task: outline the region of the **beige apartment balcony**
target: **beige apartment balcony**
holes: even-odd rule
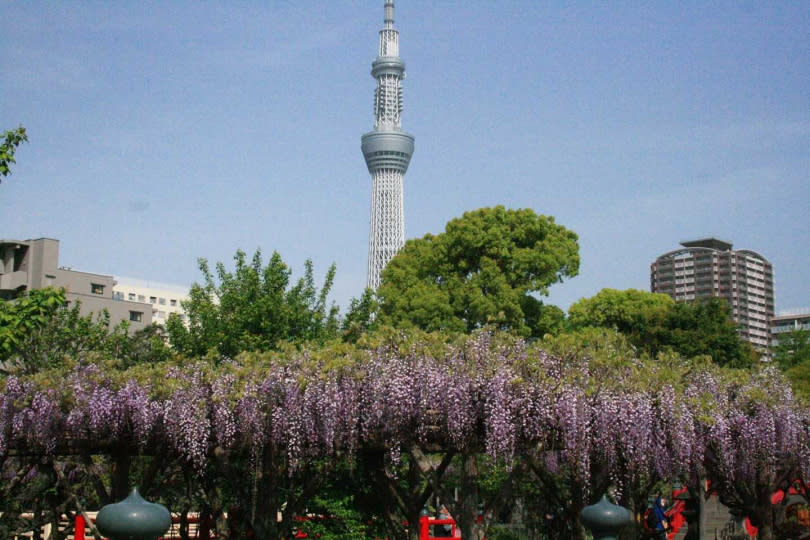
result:
[[[17,271],[3,274],[0,274],[0,290],[12,291],[27,287],[27,272],[23,271]]]

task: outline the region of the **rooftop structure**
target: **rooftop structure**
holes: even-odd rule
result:
[[[718,239],[711,237],[713,238],[702,239],[690,241],[682,241],[681,245],[688,248],[703,248],[712,249],[718,251],[730,251],[733,247],[732,243]]]
[[[394,0],[384,0],[384,26],[379,33],[378,55],[372,64],[371,74],[377,81],[374,100],[375,120],[374,130],[362,136],[361,147],[368,169],[372,177],[372,187],[367,287],[373,289],[378,287],[382,270],[404,244],[405,238],[403,180],[414,150],[414,137],[402,131],[401,122],[403,107],[401,82],[405,75],[405,65],[399,56],[399,33],[394,27]]]

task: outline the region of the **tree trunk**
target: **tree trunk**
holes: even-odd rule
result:
[[[774,540],[773,529],[772,525],[763,525],[759,530],[757,537],[758,540]]]
[[[453,452],[445,453],[439,465],[435,466],[424,454],[420,448],[414,447],[408,452],[407,469],[396,476],[388,473],[385,461],[385,451],[380,449],[370,449],[361,454],[365,469],[370,476],[380,498],[386,502],[383,518],[392,538],[418,540],[419,536],[419,519],[423,509],[439,484],[444,473],[452,460]],[[401,525],[403,517],[407,524],[407,529]]]
[[[257,538],[273,538],[281,540],[285,538],[287,520],[283,518],[287,514],[295,511],[290,508],[283,512],[281,524],[278,520],[278,509],[274,503],[278,485],[270,471],[263,470],[257,484],[255,492],[255,500],[251,502],[251,510],[243,509],[243,521],[244,535],[251,524]]]
[[[774,540],[773,515],[773,507],[771,501],[772,491],[767,483],[766,485],[760,485],[757,494],[757,507],[755,512],[758,529],[757,540]]]
[[[586,500],[587,494],[579,480],[573,479],[571,489],[571,500],[567,512],[567,518],[570,520],[573,540],[586,540],[587,536],[586,530],[580,521],[580,514],[586,505]]]
[[[64,540],[67,536],[66,532],[60,531],[60,523],[61,513],[54,510],[52,519],[51,524],[51,531],[50,540]],[[73,526],[71,525],[69,528]]]
[[[114,454],[111,472],[111,496],[112,502],[118,502],[127,497],[130,490],[129,479],[129,475],[131,463],[131,458],[127,453],[122,452]]]
[[[408,525],[407,530],[407,534],[408,540],[420,540],[420,526],[421,510],[413,515],[408,515],[407,518]]]
[[[203,505],[200,511],[199,518],[198,532],[198,536],[199,540],[210,540],[210,530],[212,519],[212,517],[210,509],[207,505]]]
[[[461,490],[460,500],[456,507],[456,514],[455,518],[461,530],[461,534],[463,539],[479,540],[483,538],[483,532],[478,524],[479,506],[480,500],[478,492],[478,476],[477,457],[475,453],[470,452],[462,454],[462,467]]]
[[[34,526],[32,528],[32,540],[42,540],[42,514],[40,506],[40,499],[36,498],[34,503],[32,524],[33,522]]]
[[[219,538],[224,538],[228,529],[228,525],[224,507],[219,489],[208,479],[203,483],[203,488],[205,496],[205,508],[210,516],[209,523],[213,528],[214,535]],[[209,536],[201,536],[201,540],[210,540],[210,535],[211,531],[209,526]]]
[[[182,540],[189,540],[189,522],[188,518],[189,508],[185,508],[180,512],[179,535]]]
[[[707,522],[706,501],[708,500],[710,493],[706,490],[707,482],[705,477],[701,475],[698,477],[697,484],[694,489],[694,495],[697,501],[697,514],[695,521],[697,527],[695,533],[692,535],[691,524],[689,529],[690,539],[701,540],[707,531]]]

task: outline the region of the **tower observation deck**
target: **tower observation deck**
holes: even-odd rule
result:
[[[405,242],[403,192],[403,180],[414,150],[414,137],[402,131],[401,120],[403,105],[401,82],[405,75],[405,65],[399,56],[399,33],[394,27],[394,0],[384,0],[384,27],[380,30],[378,55],[372,64],[371,74],[377,81],[374,99],[375,125],[372,131],[361,137],[361,148],[372,179],[372,187],[367,287],[375,290],[380,282],[380,276],[385,266]]]

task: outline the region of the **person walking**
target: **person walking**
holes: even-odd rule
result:
[[[657,540],[667,540],[667,533],[669,529],[669,522],[666,513],[665,499],[660,495],[656,497],[652,510],[655,517],[654,538]]]
[[[440,524],[434,526],[434,537],[452,537],[452,532],[453,528],[451,524]],[[439,513],[437,517],[440,520],[448,520],[452,518],[449,511],[445,505],[441,505]]]

